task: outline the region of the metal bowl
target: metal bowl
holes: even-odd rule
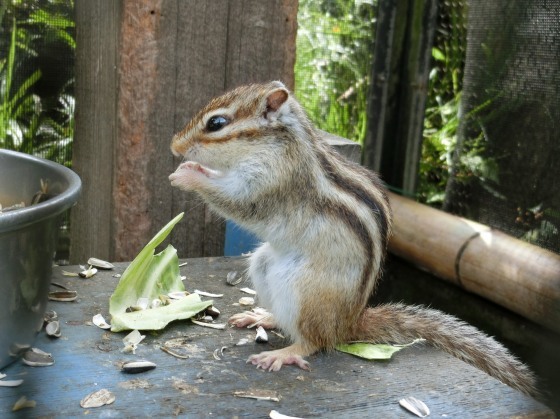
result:
[[[0,304],[0,368],[3,368],[31,346],[36,335],[41,329],[46,308],[61,215],[79,200],[81,182],[78,176],[69,169],[56,163],[24,154],[0,149],[0,203],[4,208],[24,202],[27,207],[0,213]],[[48,181],[48,199],[41,203],[30,205],[35,194],[41,190],[41,180]]]

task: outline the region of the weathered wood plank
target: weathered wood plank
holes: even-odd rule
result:
[[[17,362],[4,370],[10,379],[24,378],[24,384],[18,388],[4,388],[0,394],[0,415],[7,416],[16,400],[22,395],[37,402],[37,407],[19,412],[19,417],[74,417],[86,414],[92,417],[170,417],[176,415],[188,417],[267,417],[272,408],[288,415],[304,417],[408,417],[398,404],[400,398],[412,395],[424,401],[430,407],[433,417],[495,417],[553,417],[551,411],[541,404],[515,391],[472,367],[433,348],[421,345],[404,349],[388,362],[369,362],[337,352],[317,354],[309,358],[313,370],[308,372],[289,366],[276,373],[262,372],[244,362],[251,353],[284,346],[282,339],[270,333],[270,344],[260,345],[252,342],[244,346],[235,346],[241,337],[252,337],[254,332],[244,329],[211,330],[183,322],[175,322],[162,331],[146,334],[135,355],[122,353],[124,333],[114,334],[89,325],[93,314],[102,313],[107,317],[109,297],[118,281],[113,274],[123,272],[127,263],[120,263],[114,272],[101,271],[90,280],[63,277],[60,268],[55,268],[54,280],[78,291],[80,298],[74,303],[50,303],[50,308],[58,312],[62,325],[62,337],[57,340],[48,339],[43,333],[38,336],[36,346],[54,355],[55,363],[52,367],[32,368]],[[230,270],[244,271],[245,261],[239,258],[188,259],[188,265],[180,269],[187,288],[225,294],[223,298],[213,300],[222,313],[219,322],[241,309],[234,304],[243,294],[238,288],[225,285],[225,277]],[[112,405],[86,410],[79,407],[79,401],[88,394],[105,387],[115,394],[116,400]],[[189,337],[189,359],[177,359],[159,349],[167,340],[180,336]],[[148,359],[158,364],[156,369],[142,374],[127,375],[119,371],[122,361]],[[233,392],[258,389],[276,392],[280,397],[280,402],[262,401],[234,397]],[[212,353],[225,347],[218,361]],[[78,270],[76,265],[65,270]]]
[[[156,95],[163,80],[159,75],[157,62],[160,49],[164,48],[159,43],[158,30],[162,0],[146,1],[136,1],[124,0],[123,5],[123,14],[120,25],[118,105],[118,140],[115,145],[116,161],[115,179],[111,198],[113,203],[115,224],[114,231],[115,251],[119,259],[132,259],[145,244],[152,233],[152,212],[153,198],[150,179],[158,174],[149,171],[150,161],[160,158],[155,152],[155,141],[149,128],[149,121],[156,116]]]
[[[294,82],[293,70],[295,62],[295,39],[297,32],[297,24],[296,19],[298,2],[289,0],[248,0],[230,2],[228,36],[228,55],[226,77],[227,87],[254,82],[264,82],[274,79],[281,80],[292,90]],[[276,10],[275,14],[269,11]]]
[[[184,25],[184,29],[177,32],[176,43],[174,53],[177,57],[174,111],[174,131],[178,132],[211,98],[223,92],[225,88],[225,69],[227,61],[228,21],[228,0],[210,2],[188,1],[178,3],[178,25]],[[195,193],[186,193],[179,190],[172,190],[172,207],[175,214],[186,211],[185,223],[181,223],[172,233],[172,243],[177,243],[180,256],[194,255],[198,256],[220,254],[220,248],[209,250],[206,246],[210,230],[223,241],[224,232],[220,230],[220,221],[206,224],[206,207]],[[181,159],[175,159],[174,166],[178,165]],[[171,136],[166,140],[170,142]],[[165,187],[169,184],[168,180]]]
[[[172,206],[173,198],[173,190],[167,186],[168,182],[168,175],[176,168],[176,163],[170,151],[170,141],[175,131],[175,101],[178,57],[175,53],[179,21],[177,17],[179,6],[178,1],[164,0],[156,11],[159,15],[159,21],[156,38],[158,45],[156,74],[159,81],[154,97],[152,115],[146,118],[149,132],[149,140],[153,142],[154,153],[149,158],[150,162],[148,167],[149,179],[148,189],[152,195],[150,201],[151,209],[150,213],[151,223],[150,235],[152,235],[176,215]]]
[[[173,241],[182,257],[223,254],[225,223],[211,214],[194,195],[171,189],[167,177],[179,163],[169,152],[170,138],[212,97],[243,83],[280,79],[293,87],[293,67],[295,51],[297,0],[274,0],[242,2],[231,0],[218,0],[210,2],[169,0],[122,0],[111,2],[110,9],[101,1],[77,0],[78,52],[76,133],[73,165],[84,181],[84,193],[72,219],[72,238],[71,261],[80,262],[92,255],[115,260],[130,260],[161,226],[179,212],[186,211],[186,223],[174,230]]]
[[[76,50],[76,78],[75,93],[77,102],[75,116],[75,137],[73,145],[73,169],[80,175],[82,182],[82,197],[71,213],[71,254],[74,260],[83,263],[88,254],[95,254],[102,258],[108,258],[114,254],[113,227],[113,206],[110,194],[113,188],[113,173],[117,169],[114,157],[114,145],[117,141],[117,122],[115,118],[117,111],[117,68],[119,44],[119,24],[121,13],[121,1],[106,2],[102,0],[77,0],[75,5],[76,19],[76,41],[79,46]]]

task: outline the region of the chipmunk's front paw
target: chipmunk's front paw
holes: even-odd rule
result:
[[[181,189],[186,191],[195,189],[200,182],[201,174],[197,169],[201,167],[198,163],[192,162],[185,162],[180,165],[169,177],[172,186],[177,187]]]
[[[172,186],[179,188],[186,191],[199,189],[202,185],[206,183],[207,179],[220,177],[221,172],[206,167],[196,162],[188,161],[181,164],[169,177]]]
[[[306,370],[310,370],[309,363],[304,360],[303,356],[300,352],[299,345],[292,345],[282,349],[272,351],[268,351],[252,355],[248,358],[247,363],[251,363],[260,369],[271,371],[279,371],[283,365],[296,365],[302,369]]]

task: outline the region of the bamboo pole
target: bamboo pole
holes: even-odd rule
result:
[[[391,193],[389,195],[393,211],[394,219],[393,235],[389,244],[389,250],[393,253],[468,291],[480,295],[554,331],[560,332],[560,256],[554,253],[511,237],[484,225],[437,210]]]

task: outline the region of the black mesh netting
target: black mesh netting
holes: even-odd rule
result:
[[[468,37],[461,107],[461,119],[450,181],[448,182],[444,207],[448,211],[476,220],[560,254],[560,2],[547,0],[501,0],[497,1],[473,0],[469,2],[468,23]]]

